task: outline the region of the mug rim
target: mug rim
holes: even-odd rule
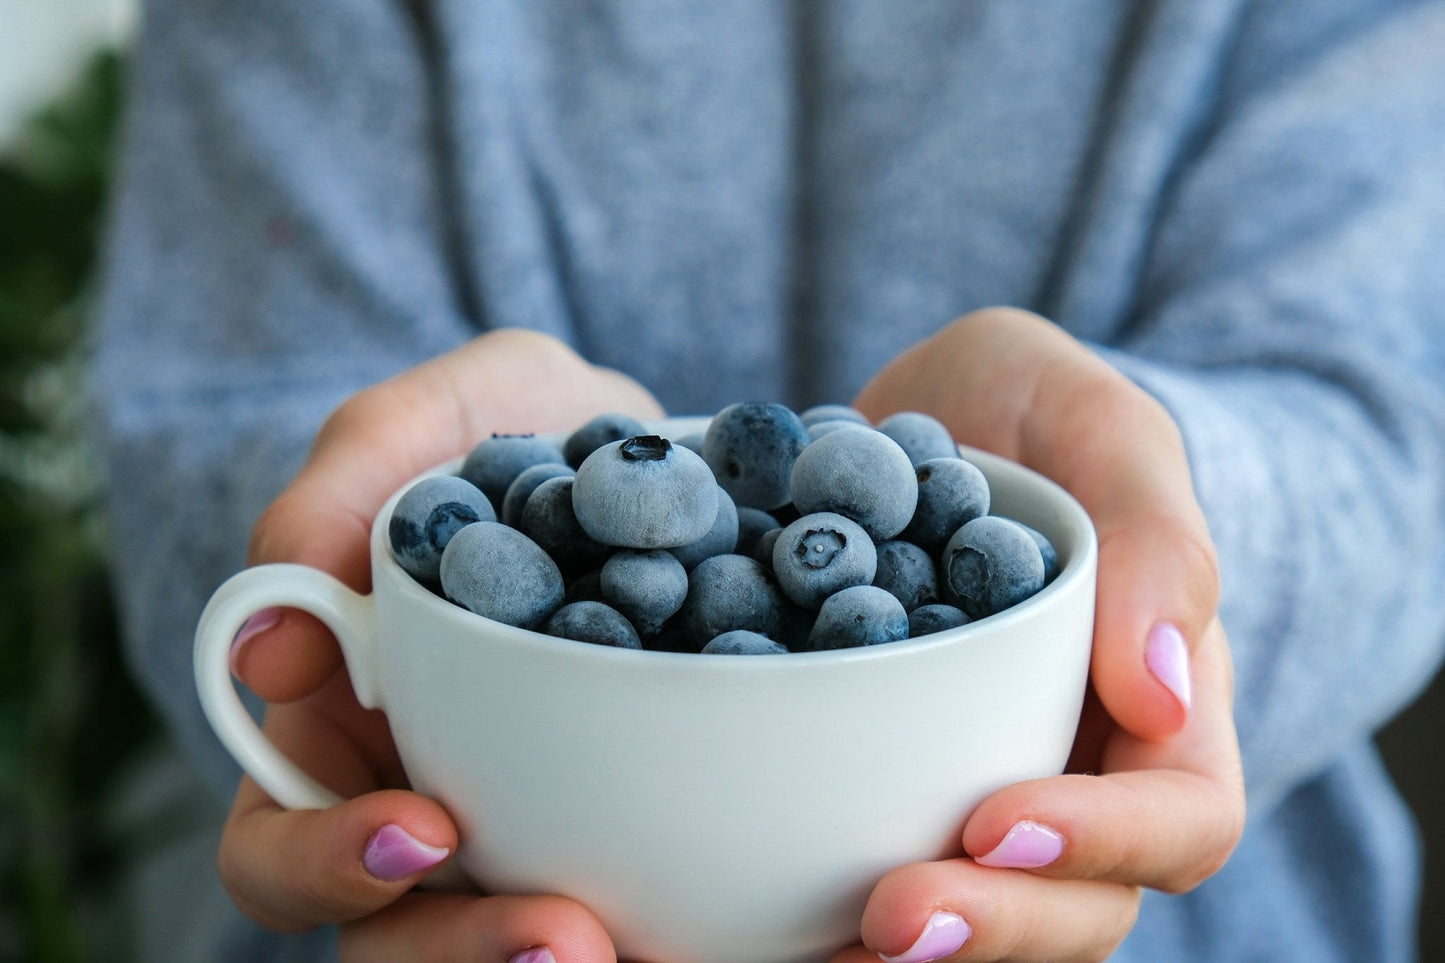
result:
[[[755,655],[703,656],[699,653],[625,648],[580,642],[500,622],[476,613],[436,593],[408,574],[395,559],[388,534],[390,515],[401,495],[419,480],[438,475],[456,475],[466,456],[461,454],[414,476],[393,490],[373,520],[370,538],[372,594],[377,595],[383,582],[404,597],[460,628],[480,631],[521,644],[541,645],[587,659],[638,660],[644,663],[689,665],[704,671],[757,673],[763,665],[775,667],[772,671],[788,671],[788,666],[824,663],[862,663],[949,646],[975,636],[1005,632],[1016,622],[1030,618],[1034,611],[1076,591],[1081,581],[1094,579],[1098,551],[1097,534],[1089,514],[1071,493],[1049,478],[1017,462],[981,449],[959,445],[960,456],[982,469],[993,487],[996,475],[1015,475],[1043,493],[1045,501],[1030,497],[1030,501],[1055,507],[1072,543],[1072,552],[1060,554],[1060,572],[1037,593],[1009,608],[979,620],[937,632],[882,644],[818,651],[788,652],[785,656]],[[707,427],[710,416],[681,416],[643,421],[650,431],[672,438]],[[561,443],[571,432],[537,432],[536,436]]]

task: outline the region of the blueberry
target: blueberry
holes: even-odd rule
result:
[[[701,653],[705,655],[762,655],[787,654],[789,650],[780,643],[773,640],[764,635],[746,630],[733,630],[718,635],[703,646]]]
[[[819,421],[808,425],[807,429],[810,441],[815,441],[819,438],[836,430],[845,429],[872,428],[854,421],[844,420],[832,420],[830,421]]]
[[[793,504],[805,515],[818,512],[834,512],[854,520],[876,541],[885,541],[899,534],[913,517],[918,497],[918,485],[908,455],[890,438],[877,431],[860,429],[831,432],[808,445],[796,460],[792,474]]]
[[[726,407],[713,418],[705,431],[702,455],[720,484],[733,498],[737,505],[772,510],[789,502],[791,474],[794,462],[809,441],[807,430],[795,413],[783,405],[774,403],[738,403]]]
[[[776,518],[771,514],[755,508],[742,507],[736,509],[738,517],[738,537],[734,550],[736,554],[758,557],[756,550],[763,535],[771,530],[781,528]],[[765,564],[770,565],[770,548]]]
[[[833,513],[822,512],[804,516],[783,529],[773,547],[772,568],[780,587],[789,600],[804,608],[816,610],[827,597],[844,588],[870,584],[876,572],[877,558],[875,546],[861,526],[846,517]]]
[[[689,592],[680,614],[689,638],[698,648],[719,634],[736,629],[746,629],[771,637],[777,634],[785,601],[776,583],[766,568],[751,558],[730,554],[714,556],[700,563],[689,575]]]
[[[496,522],[481,521],[463,527],[452,537],[442,555],[440,570],[441,585],[448,598],[472,612],[509,625],[531,628],[549,616],[561,603],[564,593],[563,577],[556,564],[541,547],[519,531]]]
[[[548,618],[541,628],[548,635],[589,643],[628,649],[640,649],[642,644],[638,634],[630,623],[620,612],[605,604],[594,601],[579,601],[564,605]]]
[[[968,522],[950,539],[943,552],[942,566],[945,582],[963,610],[973,619],[980,619],[1005,609],[1033,595],[1043,587],[1044,567],[1041,552],[1031,536],[1015,522],[998,516],[986,516]]]
[[[531,434],[494,434],[475,446],[463,461],[459,474],[486,494],[496,512],[500,512],[507,488],[522,471],[535,464],[566,462],[557,444]]]
[[[689,571],[706,558],[720,554],[735,553],[739,534],[739,519],[737,509],[730,496],[719,486],[717,492],[717,509],[713,525],[702,538],[687,545],[675,547],[670,550],[683,564]]]
[[[550,462],[531,466],[520,472],[506,490],[502,502],[499,520],[513,527],[520,527],[521,516],[527,500],[535,489],[543,482],[555,477],[571,477],[574,473],[573,468],[559,462]]]
[[[680,609],[687,596],[689,584],[688,573],[680,561],[669,550],[656,549],[646,551],[620,550],[607,559],[601,569],[601,598],[625,615],[642,635],[653,635],[661,630],[665,622]]]
[[[1041,531],[1010,518],[1034,539],[1040,550],[1044,566],[1044,581],[1047,586],[1057,575],[1059,570],[1059,561],[1057,551],[1051,541]]]
[[[442,552],[453,534],[466,524],[479,521],[495,521],[494,509],[483,493],[469,482],[456,476],[440,475],[420,480],[407,489],[395,504],[388,525],[389,541],[398,564],[414,578],[428,585],[434,585],[438,580]]]
[[[936,567],[930,554],[917,545],[901,540],[890,540],[877,545],[877,570],[871,583],[888,591],[898,599],[906,611],[910,613],[918,607],[939,601]]]
[[[820,404],[808,408],[799,413],[799,419],[806,426],[810,427],[818,423],[838,421],[844,421],[871,427],[871,421],[858,410],[850,406],[839,404]]]
[[[595,450],[605,444],[647,434],[647,428],[633,416],[620,413],[606,413],[595,417],[571,433],[565,441],[562,448],[566,463],[575,469]]]
[[[989,513],[991,494],[986,477],[975,465],[959,457],[929,459],[916,466],[918,501],[913,516],[901,536],[936,556],[954,533],[966,523]]]
[[[890,592],[872,585],[861,585],[845,589],[829,597],[820,608],[809,637],[809,648],[816,651],[879,644],[908,638],[908,617],[901,604]]]
[[[567,580],[564,598],[564,604],[582,601],[593,601],[606,602],[601,589],[601,569],[590,569]]]
[[[572,490],[577,520],[591,537],[607,545],[637,549],[670,548],[691,544],[706,535],[716,521],[718,487],[706,463],[695,453],[656,435],[645,435],[607,444],[596,450],[578,468]]]
[[[954,606],[942,603],[934,603],[918,607],[909,613],[909,638],[922,636],[968,624],[971,620],[965,612]]]
[[[772,571],[773,569],[773,552],[777,541],[783,530],[782,526],[768,530],[759,536],[753,552],[749,555]]]
[[[674,444],[688,449],[701,456],[705,436],[703,431],[696,431],[687,433],[671,440]]]
[[[877,429],[898,443],[916,465],[935,458],[960,457],[957,445],[948,429],[940,422],[931,416],[920,412],[910,411],[896,413],[879,422]]]
[[[608,547],[589,536],[579,523],[574,506],[576,478],[572,476],[560,476],[543,481],[529,496],[522,511],[517,528],[538,544],[554,559],[561,570],[568,575],[575,575],[601,565],[610,551]]]

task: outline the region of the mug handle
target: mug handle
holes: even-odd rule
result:
[[[368,708],[377,708],[373,666],[372,597],[354,592],[332,576],[308,566],[277,563],[248,568],[231,577],[216,590],[202,613],[195,636],[194,657],[195,678],[202,707],[210,724],[228,751],[269,796],[288,809],[323,809],[342,801],[339,796],[297,767],[270,742],[245,707],[235,689],[230,669],[230,650],[234,638],[248,618],[267,607],[297,607],[321,620],[338,637],[357,698]]]

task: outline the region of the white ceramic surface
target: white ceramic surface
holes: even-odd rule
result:
[[[865,897],[882,874],[903,863],[957,852],[963,819],[985,796],[1010,783],[1061,772],[1075,732],[1088,673],[1097,555],[1094,531],[1081,506],[1050,481],[986,453],[964,450],[991,481],[994,513],[1014,517],[1046,533],[1059,551],[1062,573],[1036,597],[991,618],[934,636],[866,648],[775,656],[730,657],[621,650],[552,638],[490,622],[438,598],[408,577],[391,557],[385,534],[393,497],[372,530],[373,593],[361,597],[317,570],[283,564],[246,569],[219,588],[201,619],[196,638],[196,679],[210,723],[244,768],[283,806],[319,809],[338,799],[275,751],[243,708],[228,673],[228,645],[247,616],[270,605],[294,606],[319,616],[338,635],[359,698],[386,713],[413,786],[444,803],[462,828],[458,863],[488,892],[569,894],[598,913],[624,957],[680,963],[786,963],[819,960],[856,939]],[[675,437],[705,422],[680,418],[657,427]]]

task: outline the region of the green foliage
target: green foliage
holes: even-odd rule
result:
[[[99,548],[101,473],[86,432],[83,374],[93,275],[117,121],[122,70],[118,56],[104,53],[89,64],[71,94],[36,115],[16,143],[0,157],[0,958],[58,962],[100,956],[115,958],[114,923],[106,920],[104,887],[114,874],[123,842],[107,834],[104,804],[119,769],[154,725],[119,662],[113,616]]]

